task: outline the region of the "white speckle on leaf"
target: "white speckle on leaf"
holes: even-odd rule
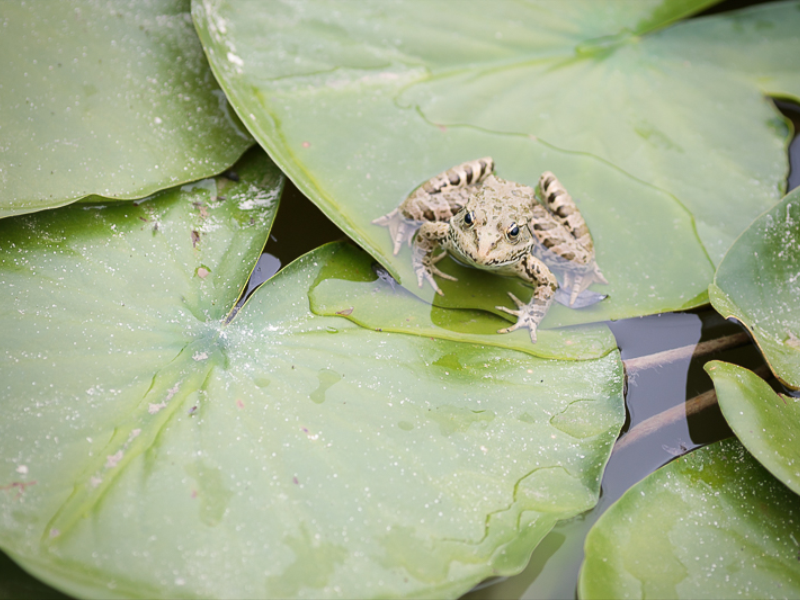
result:
[[[112,455],[107,456],[106,468],[114,468],[123,457],[123,451],[121,450],[116,453]]]

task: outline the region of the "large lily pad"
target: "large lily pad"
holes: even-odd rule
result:
[[[579,596],[582,600],[616,598],[758,598],[792,598],[800,595],[800,564],[797,559],[800,536],[800,499],[773,477],[734,439],[702,448],[663,467],[632,488],[600,518],[586,539],[586,557],[579,580]]]
[[[522,45],[521,55],[502,62],[492,59],[467,64],[461,69],[442,70],[421,85],[410,86],[399,102],[417,107],[430,122],[448,126],[467,125],[493,131],[533,135],[557,147],[592,154],[606,160],[639,179],[674,194],[694,215],[699,236],[715,263],[752,220],[781,197],[788,168],[786,156],[789,128],[759,85],[759,80],[770,80],[769,92],[791,98],[800,77],[800,66],[790,58],[800,52],[798,2],[763,7],[732,15],[709,17],[642,36],[629,22],[638,13],[653,10],[646,4],[629,3],[606,24],[605,35],[587,31],[575,39],[575,26],[580,27],[584,21],[570,17],[549,32],[555,39],[545,50]],[[572,10],[594,6],[587,14],[604,9],[592,0],[571,4]],[[750,77],[742,78],[738,57],[746,54]],[[530,24],[537,33],[552,24],[542,20]],[[487,43],[496,33],[490,27],[481,37]],[[782,78],[767,76],[782,70]],[[705,50],[698,55],[695,45]]]
[[[446,309],[430,305],[418,299],[396,283],[364,252],[346,244],[340,251],[341,259],[327,264],[309,294],[311,310],[320,315],[342,316],[362,326],[377,330],[411,334],[432,338],[475,342],[490,346],[509,348],[544,358],[575,359],[601,358],[617,348],[616,340],[605,323],[543,331],[535,344],[531,344],[527,330],[517,330],[509,334],[497,335],[497,329],[507,326],[501,319],[482,311]],[[456,358],[453,362],[454,368],[459,368]],[[398,311],[398,305],[402,305],[404,310]]]
[[[188,185],[137,205],[79,206],[9,219],[1,223],[0,284],[8,296],[0,306],[0,465],[0,546],[29,571],[62,590],[84,597],[365,597],[411,595],[454,598],[485,577],[522,570],[535,544],[559,519],[584,511],[597,501],[602,471],[624,418],[621,363],[617,351],[586,361],[545,360],[505,348],[369,330],[340,317],[310,313],[308,292],[328,274],[341,273],[351,251],[335,243],[299,259],[257,290],[231,320],[227,317],[268,232],[280,184],[279,172],[256,152],[236,167],[239,184],[221,178]],[[401,314],[417,299],[398,295],[392,307]]]
[[[543,170],[553,170],[578,200],[596,241],[598,262],[611,285],[594,287],[611,298],[579,312],[555,306],[542,325],[546,328],[694,307],[704,301],[711,265],[695,231],[692,215],[672,196],[634,178],[609,163],[604,156],[562,150],[568,131],[579,130],[602,144],[616,145],[620,135],[606,136],[595,112],[602,103],[593,92],[574,91],[575,98],[591,99],[591,108],[577,113],[569,106],[568,126],[556,118],[563,134],[547,138],[539,131],[506,130],[459,118],[451,122],[423,103],[458,100],[460,106],[485,109],[482,114],[505,115],[521,124],[544,111],[533,94],[512,94],[505,83],[474,86],[463,79],[483,70],[509,73],[516,62],[542,64],[553,55],[574,57],[576,45],[626,26],[651,29],[687,11],[689,3],[632,3],[602,4],[594,2],[535,5],[469,3],[455,11],[448,3],[412,3],[354,2],[341,4],[206,1],[193,3],[193,16],[214,72],[248,128],[299,188],[350,236],[388,268],[409,289],[430,302],[434,296],[431,287],[417,288],[407,248],[394,258],[388,232],[370,221],[396,207],[419,183],[460,162],[489,155],[495,159],[499,176],[534,186]],[[446,294],[437,304],[495,311],[496,304],[510,305],[507,290],[524,297],[523,285],[449,263],[442,269],[459,275],[459,283],[441,285]],[[524,74],[512,83],[525,89],[541,84],[548,95],[554,93],[547,81]],[[589,69],[601,59],[589,56],[574,61]],[[493,98],[509,98],[508,104],[484,104],[488,94]],[[771,130],[769,140],[783,153],[781,138]],[[569,84],[582,85],[583,72]],[[766,154],[780,163],[786,156]]]
[[[713,360],[704,367],[713,380],[719,404],[725,418],[733,431],[754,457],[776,477],[796,493],[800,493],[800,398],[777,393],[761,378],[749,370],[735,365]]]
[[[743,323],[750,331],[776,377],[794,389],[800,389],[800,189],[796,189],[772,208],[760,216],[729,250],[718,269],[713,283],[709,288],[709,295],[714,308],[727,318],[734,317]]]
[[[0,69],[0,188],[0,218],[60,206],[94,194],[109,199],[141,198],[158,190],[219,173],[236,161],[252,142],[212,76],[188,16],[188,0],[151,0],[126,4],[87,0],[48,3],[46,8],[36,2],[22,3],[11,0],[1,2]]]

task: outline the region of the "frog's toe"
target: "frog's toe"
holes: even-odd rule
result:
[[[588,307],[601,301],[607,298],[608,294],[600,294],[590,290],[586,290],[580,293],[575,301],[570,306],[570,294],[563,288],[559,287],[555,295],[555,301],[563,305],[576,309]]]
[[[417,274],[418,287],[423,287],[425,281],[427,280],[431,285],[434,290],[438,295],[443,296],[444,292],[438,286],[432,273],[425,269],[419,269],[416,274]]]
[[[435,265],[448,255],[446,251],[445,251],[436,256],[430,257],[425,261],[426,269],[428,271],[432,274],[440,277],[447,280],[453,281],[457,281],[457,278],[446,273],[442,271],[437,267]]]
[[[516,330],[517,329],[521,326],[520,322],[515,323],[515,324],[508,327],[497,330],[497,333],[502,334],[509,333]]]
[[[518,316],[520,315],[520,311],[510,309],[504,306],[499,305],[495,307],[496,309],[506,313],[514,316]],[[502,332],[506,332],[504,329]]]
[[[511,292],[507,293],[517,306],[520,309],[526,306],[526,303],[522,301],[518,298]]]
[[[520,319],[514,324],[508,327],[497,330],[497,333],[509,333],[523,327],[528,328],[530,333],[531,342],[536,343],[537,339],[537,335],[536,326],[533,324],[528,322],[524,317],[520,317]],[[507,310],[506,312],[512,313]]]
[[[602,273],[597,265],[595,265],[594,276],[594,281],[603,284],[607,284],[609,283]]]
[[[386,214],[373,220],[372,224],[386,227],[389,229],[390,237],[393,243],[393,255],[398,254],[404,242],[410,246],[415,233],[421,224],[414,220],[404,217],[397,208]]]
[[[447,280],[453,281],[457,281],[459,280],[455,277],[443,272],[433,265],[431,265],[431,272],[437,276]]]
[[[595,264],[586,271],[580,272],[571,272],[565,273],[564,280],[564,285],[565,291],[569,289],[569,297],[568,306],[573,307],[580,307],[581,304],[588,305],[584,302],[576,304],[578,300],[588,289],[594,282],[606,284],[609,283],[602,274],[596,264]]]

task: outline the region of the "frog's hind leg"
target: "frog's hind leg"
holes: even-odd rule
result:
[[[569,263],[565,270],[565,283],[564,287],[571,290],[570,306],[574,305],[579,295],[593,283],[608,283],[595,261],[593,240],[581,212],[570,195],[552,172],[546,172],[539,178],[538,193],[553,220],[562,227],[556,227],[540,214],[541,225],[539,229],[544,233],[540,237],[546,248]],[[564,230],[568,233],[568,237],[564,235]]]
[[[437,175],[417,187],[403,202],[400,206],[389,213],[372,221],[375,224],[388,227],[393,244],[393,253],[397,255],[404,242],[410,245],[415,232],[424,222],[447,222],[457,213],[479,186],[493,171],[494,163],[490,156],[462,163]]]
[[[594,253],[593,240],[581,212],[570,195],[552,172],[547,171],[541,175],[538,186],[538,194],[545,206],[554,217],[558,221],[566,228],[577,242],[590,253]]]
[[[535,288],[530,302],[526,304],[509,291],[509,295],[516,305],[518,310],[509,309],[503,306],[495,307],[499,310],[518,317],[517,322],[512,326],[498,330],[498,333],[507,333],[523,327],[529,329],[532,343],[536,343],[538,326],[545,316],[555,297],[558,286],[556,278],[546,265],[539,259],[529,254],[524,257],[514,268],[515,274],[529,283],[533,284]]]
[[[596,263],[592,263],[584,268],[565,271],[564,276],[564,288],[570,291],[569,306],[573,307],[581,294],[591,286],[593,282],[607,284],[608,282],[600,271]],[[603,299],[607,296],[599,296],[593,303]]]

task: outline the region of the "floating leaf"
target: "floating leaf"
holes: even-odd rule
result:
[[[445,309],[422,302],[392,280],[388,274],[364,252],[352,246],[344,246],[340,252],[344,255],[341,260],[329,263],[323,270],[318,282],[311,289],[309,295],[311,308],[316,314],[344,317],[364,327],[381,331],[407,333],[432,338],[464,341],[508,348],[545,358],[578,359],[601,358],[617,348],[616,340],[606,325],[602,324],[543,331],[535,344],[531,344],[528,330],[520,330],[497,336],[497,330],[507,326],[506,322],[483,311]],[[404,307],[398,311],[398,304]]]
[[[277,202],[281,175],[255,151],[237,166],[238,184],[222,177],[184,186],[137,204],[68,207],[0,222],[0,284],[8,296],[0,306],[0,457],[0,546],[24,568],[57,588],[84,597],[362,597],[395,596],[456,597],[485,577],[522,570],[534,547],[556,521],[589,509],[597,500],[603,468],[624,418],[619,352],[586,361],[544,360],[506,348],[371,331],[338,316],[318,316],[309,311],[308,289],[347,269],[338,263],[352,261],[352,251],[342,244],[326,246],[298,260],[259,288],[231,320],[227,317],[264,242]],[[382,298],[397,314],[408,314],[416,298]]]
[[[235,162],[252,143],[211,74],[189,18],[188,1],[152,0],[127,4],[84,0],[48,3],[46,10],[37,2],[2,1],[0,48],[0,124],[0,177],[3,193],[0,203],[0,218],[68,204],[94,194],[109,199],[138,199],[165,188],[217,174]]]
[[[727,318],[736,318],[746,326],[761,349],[771,369],[780,380],[794,389],[800,388],[800,187],[787,195],[782,201],[760,216],[729,250],[718,269],[713,283],[709,288],[709,295],[714,308]]]
[[[642,37],[640,24],[632,25],[639,13],[650,13],[654,4],[618,4],[616,11],[592,0],[571,4],[558,23],[542,17],[524,26],[537,41],[551,38],[540,46],[514,39],[519,50],[517,56],[493,56],[438,70],[422,84],[408,87],[398,102],[418,109],[430,122],[446,126],[467,126],[511,134],[534,135],[560,149],[589,153],[605,159],[631,175],[675,195],[694,215],[699,236],[715,263],[752,220],[781,197],[788,168],[786,150],[790,132],[783,118],[763,93],[799,99],[800,66],[790,58],[800,51],[798,2],[777,3],[744,11],[687,21]],[[604,33],[585,29],[585,21],[608,10]],[[495,28],[486,27],[471,44],[497,45]],[[551,7],[541,7],[538,13],[554,12]],[[585,9],[583,18],[570,14]],[[499,30],[504,42],[508,27]],[[681,4],[667,1],[660,8]]]
[[[790,598],[800,596],[800,564],[798,560],[798,541],[800,537],[800,499],[769,474],[736,440],[731,439],[702,448],[663,467],[632,488],[601,517],[586,538],[586,558],[581,571],[578,593],[582,600],[597,598]]]
[[[429,301],[434,300],[431,286],[417,287],[407,248],[394,258],[387,230],[370,222],[393,209],[419,184],[460,162],[492,155],[499,176],[533,186],[544,170],[554,171],[579,203],[594,237],[598,263],[611,284],[592,288],[611,297],[579,312],[555,305],[543,323],[543,329],[692,307],[705,302],[712,267],[695,231],[693,217],[674,197],[628,175],[602,158],[563,149],[574,132],[636,156],[642,139],[634,133],[637,148],[622,147],[629,127],[620,132],[618,119],[629,112],[628,105],[600,100],[592,86],[606,69],[615,69],[614,56],[575,58],[578,44],[637,25],[646,31],[707,3],[622,3],[572,2],[549,6],[470,2],[456,11],[447,3],[356,2],[339,5],[315,2],[279,3],[207,1],[193,3],[193,17],[213,70],[247,127],[293,181],[344,231],[384,265],[412,292]],[[567,57],[587,70],[601,69],[587,81],[583,70],[564,83],[575,101],[588,103],[576,113],[570,104],[567,117],[551,121],[560,133],[549,137],[527,127],[531,119],[546,118],[541,96],[559,96],[542,74],[523,74],[510,81],[473,85],[470,78],[479,72],[510,73],[517,65],[544,64]],[[497,305],[511,306],[507,290],[527,299],[531,291],[519,282],[460,267],[449,260],[439,264],[459,277],[458,283],[443,282],[444,298],[434,298],[438,305],[494,311]],[[510,130],[461,119],[460,109],[512,120],[521,127]],[[760,161],[786,161],[780,137],[771,129],[767,140],[777,149],[772,153],[757,145]],[[633,76],[663,77],[656,70],[628,61]],[[605,123],[597,115],[608,107],[617,116]],[[687,147],[683,162],[698,163]],[[676,152],[666,149],[656,156],[665,160]],[[722,162],[729,170],[731,164],[726,149]],[[724,122],[726,132],[742,130]],[[625,84],[614,94],[629,95]],[[758,97],[761,110],[772,110]],[[444,117],[459,114],[454,122]]]
[[[800,399],[777,393],[761,378],[747,369],[731,364],[713,360],[705,365],[705,369],[713,380],[720,407],[725,418],[732,430],[753,456],[776,477],[796,493],[800,493]]]

